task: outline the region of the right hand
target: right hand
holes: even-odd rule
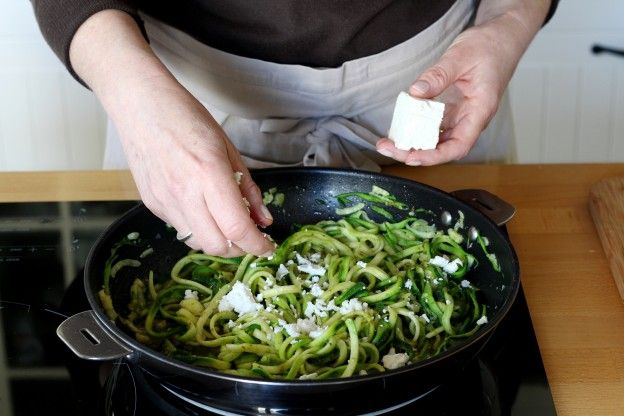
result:
[[[93,15],[82,24],[72,40],[70,51],[70,60],[75,71],[96,94],[118,129],[129,165],[142,199],[150,210],[177,230],[180,237],[192,232],[192,237],[185,243],[208,254],[231,257],[249,253],[266,256],[273,252],[275,246],[255,225],[266,226],[272,223],[272,217],[262,202],[261,192],[253,181],[238,152],[209,113],[172,75],[152,52],[134,20],[127,14],[114,10],[104,10]],[[240,187],[235,181],[234,172],[242,172]],[[248,210],[243,198],[250,202]]]
[[[224,256],[237,256],[247,253],[269,256],[275,247],[255,225],[267,226],[273,222],[267,207],[263,205],[261,192],[253,181],[238,152],[205,108],[180,85],[165,77],[152,79],[147,84],[135,83],[120,102],[124,102],[124,112],[114,111],[116,125],[119,131],[128,163],[144,203],[156,215],[174,227],[182,237],[192,231],[192,237],[186,242],[191,248],[200,249],[209,254]],[[234,172],[242,172],[240,187],[236,182]]]

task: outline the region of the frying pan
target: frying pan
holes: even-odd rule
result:
[[[168,274],[174,262],[189,250],[175,239],[175,233],[141,204],[128,211],[103,233],[92,248],[86,262],[84,278],[86,296],[92,309],[72,316],[60,325],[57,334],[79,357],[90,360],[107,360],[122,359],[141,372],[145,381],[173,400],[192,406],[199,415],[203,409],[223,414],[353,415],[366,413],[375,414],[406,404],[431,391],[451,377],[478,353],[511,306],[519,289],[519,264],[514,249],[500,225],[513,215],[514,208],[485,191],[464,190],[454,195],[414,181],[375,173],[330,168],[280,168],[252,172],[253,178],[261,189],[276,188],[286,196],[283,207],[270,206],[275,223],[265,231],[279,241],[291,233],[293,224],[305,224],[336,217],[336,195],[351,191],[369,192],[374,183],[413,207],[430,211],[425,218],[443,230],[456,221],[461,210],[465,216],[465,231],[472,227],[490,240],[489,250],[497,256],[501,267],[500,273],[494,271],[477,243],[467,250],[478,259],[479,266],[465,277],[480,289],[480,301],[487,305],[488,322],[472,336],[432,358],[379,374],[321,381],[307,380],[277,381],[231,375],[187,364],[170,358],[138,342],[115,325],[106,315],[96,296],[102,285],[104,265],[114,244],[132,232],[139,232],[143,241],[154,249],[154,253],[142,260],[143,271],[154,270],[156,274]],[[128,289],[137,272],[124,274],[124,267],[111,282],[111,295],[115,308],[123,313],[129,300]],[[137,247],[138,252],[121,254],[135,257],[146,247]]]

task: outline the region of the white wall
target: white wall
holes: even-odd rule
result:
[[[0,170],[43,170],[100,168],[103,151],[103,136],[105,129],[105,117],[99,105],[91,93],[72,79],[45,43],[36,24],[31,5],[28,0],[0,0]]]
[[[519,154],[518,161],[524,163],[547,162],[624,162],[624,58],[605,54],[593,55],[590,48],[595,42],[624,50],[624,2],[620,0],[561,0],[556,14],[553,19],[539,34],[523,58],[516,72],[511,87],[511,92]]]
[[[581,162],[624,161],[624,58],[591,55],[590,48],[595,41],[624,49],[624,2],[617,0],[562,0],[554,18],[539,35],[523,59],[512,82],[511,93],[518,142],[519,162],[526,163],[549,162]],[[99,168],[101,164],[106,117],[92,94],[71,78],[44,42],[36,24],[30,3],[26,0],[0,0],[0,170],[39,170]]]

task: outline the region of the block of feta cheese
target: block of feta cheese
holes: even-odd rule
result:
[[[393,141],[396,149],[407,150],[413,149],[420,150],[425,150],[434,149],[438,143],[440,130],[445,104],[440,102],[415,98],[404,92],[400,92],[395,105],[392,121],[388,136]]]

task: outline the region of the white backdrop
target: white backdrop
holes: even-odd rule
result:
[[[520,163],[557,162],[591,162],[624,161],[624,58],[591,55],[590,48],[595,41],[624,49],[624,2],[616,0],[561,0],[558,12],[549,24],[539,35],[523,59],[512,82],[511,93]],[[71,78],[44,42],[36,24],[30,3],[26,0],[0,0],[0,170],[43,170],[99,168],[101,164],[106,117],[92,94]]]

